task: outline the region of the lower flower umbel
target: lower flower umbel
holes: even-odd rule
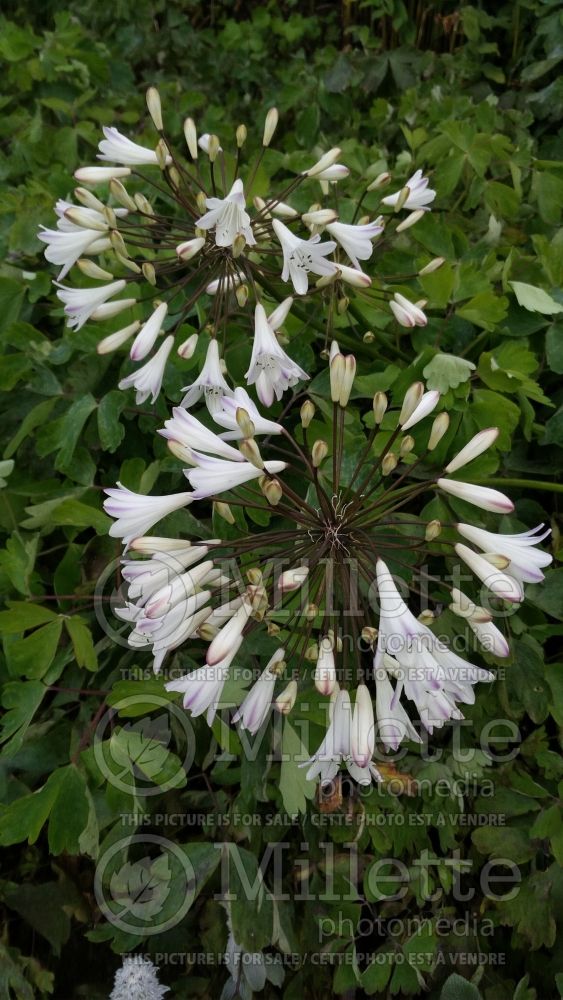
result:
[[[121,488],[110,490],[105,510],[116,518],[110,532],[130,545],[122,564],[129,596],[118,614],[133,625],[129,645],[152,651],[155,671],[169,664],[168,655],[184,645],[202,665],[165,685],[182,694],[185,709],[211,723],[224,702],[224,686],[249,651],[262,662],[256,680],[234,711],[233,721],[253,734],[267,725],[273,710],[285,715],[299,710],[300,696],[323,698],[329,717],[325,738],[306,764],[308,777],[331,782],[343,765],[359,783],[380,779],[373,753],[391,749],[463,718],[463,706],[475,702],[475,685],[493,681],[493,672],[462,657],[440,627],[440,609],[448,604],[462,627],[468,625],[490,660],[509,655],[508,640],[492,619],[524,600],[524,583],[539,580],[551,557],[535,547],[547,533],[500,534],[489,529],[488,513],[509,514],[514,508],[508,497],[494,489],[455,478],[458,471],[497,443],[497,428],[482,429],[447,462],[434,458],[450,427],[440,394],[415,381],[397,400],[377,391],[361,425],[347,410],[356,375],[355,359],[332,344],[329,362],[330,403],[321,392],[297,392],[275,418],[264,418],[244,388],[225,386],[198,418],[179,406],[162,431],[172,452],[187,465],[183,472],[192,489],[172,496],[144,497]],[[188,504],[196,505],[200,516],[212,511],[222,537],[196,541],[145,534],[164,516]],[[479,524],[466,524],[472,507]],[[424,591],[430,587],[435,596],[427,602]]]

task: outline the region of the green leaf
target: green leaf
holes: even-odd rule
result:
[[[4,451],[4,457],[8,458],[16,452],[22,442],[36,427],[40,426],[46,422],[51,412],[56,401],[56,398],[49,398],[39,403],[26,415],[16,433],[8,443]]]
[[[77,664],[91,671],[96,671],[98,668],[98,664],[91,631],[83,619],[73,614],[72,616],[65,618],[65,626],[72,641]]]
[[[491,291],[486,291],[475,296],[468,302],[456,310],[458,316],[486,330],[491,331],[505,318],[508,308],[508,299],[503,296],[497,296]]]
[[[51,664],[57,650],[61,634],[63,622],[62,618],[38,628],[28,636],[11,643],[9,650],[10,667],[13,672],[31,678],[38,679],[44,676]]]
[[[26,840],[31,844],[35,843],[43,826],[47,819],[57,795],[63,769],[59,769],[50,775],[45,785],[36,791],[13,801],[9,806],[0,806],[0,844],[6,846]]]
[[[272,903],[257,859],[253,853],[232,843],[225,843],[223,849],[229,853],[229,892],[233,897],[230,907],[233,937],[248,952],[253,953],[267,946],[271,941],[273,922],[273,914]]]
[[[59,616],[46,607],[25,602],[11,601],[7,603],[10,610],[0,613],[0,634],[14,634],[57,620]]]
[[[130,725],[114,730],[110,740],[112,760],[131,775],[131,783],[133,788],[136,769],[152,782],[166,789],[183,787],[187,780],[181,761],[158,740],[146,735],[146,726],[138,724],[139,728]]]
[[[456,973],[452,973],[445,982],[440,994],[440,1000],[481,1000],[481,994],[477,987],[466,979]]]
[[[101,399],[97,413],[98,429],[101,445],[104,451],[114,452],[125,436],[125,429],[119,420],[120,415],[127,402],[127,394],[119,390],[112,390]]]
[[[47,690],[44,685],[36,681],[24,682],[17,681],[7,683],[4,687],[2,698],[2,705],[7,711],[1,722],[0,742],[9,741],[3,750],[4,755],[9,755],[18,751],[21,746],[28,728]]]
[[[536,852],[525,831],[519,829],[504,827],[484,827],[473,832],[472,839],[479,852],[497,858],[507,858],[518,864],[523,864],[532,859]]]
[[[298,765],[307,760],[307,751],[298,734],[286,718],[284,722],[282,746],[282,761],[279,787],[283,802],[284,808],[288,815],[293,816],[299,813],[305,813],[307,809],[307,800],[313,800],[316,789],[316,781],[306,780],[306,769]]]
[[[453,355],[438,353],[423,370],[423,375],[426,381],[428,389],[437,390],[444,395],[450,388],[456,388],[461,384],[469,380],[471,372],[475,370],[475,364],[465,359]]]
[[[66,851],[71,854],[79,854],[79,839],[88,822],[89,814],[89,804],[86,793],[86,783],[82,773],[72,764],[61,770],[56,797],[49,816],[48,834],[49,850],[56,855]]]
[[[62,420],[60,427],[60,437],[61,445],[55,463],[55,468],[64,471],[72,458],[87,419],[97,406],[96,400],[89,394],[77,399],[67,412]]]
[[[509,281],[515,293],[518,303],[529,311],[550,315],[563,312],[563,305],[557,302],[543,289],[530,284],[513,281]]]

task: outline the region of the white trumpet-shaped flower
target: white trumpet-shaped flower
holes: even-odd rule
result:
[[[116,519],[109,529],[109,534],[113,537],[122,538],[126,543],[146,533],[151,527],[170,513],[192,503],[193,495],[189,492],[184,492],[167,496],[154,496],[138,494],[117,483],[117,488],[109,488],[105,490],[108,498],[104,503],[104,509],[108,515]]]
[[[104,127],[103,131],[105,139],[100,141],[98,159],[131,166],[158,165],[158,160],[156,152],[132,141],[121,133],[114,127]],[[171,163],[171,157],[167,155],[167,162]]]
[[[421,739],[395,692],[386,670],[381,667],[375,671],[376,681],[376,701],[377,737],[387,749],[396,750],[405,739],[420,743]]]
[[[242,644],[242,637],[238,636],[222,659],[212,664],[207,664],[178,679],[167,682],[165,686],[166,690],[180,692],[183,696],[183,705],[195,718],[207,712],[207,723],[211,725],[221,698],[224,685],[228,676],[230,666]]]
[[[456,553],[495,596],[510,602],[519,603],[523,601],[524,597],[522,588],[515,579],[495,567],[494,563],[472,550],[467,546],[458,542],[455,546]]]
[[[489,653],[497,657],[503,658],[509,655],[510,649],[507,641],[502,633],[492,620],[492,613],[476,604],[457,588],[452,588],[452,595],[453,600],[449,607],[452,612],[465,620],[470,627],[485,650]]]
[[[126,283],[122,278],[106,285],[90,288],[70,288],[54,283],[58,286],[57,296],[64,304],[64,311],[67,318],[67,325],[76,330],[80,329],[102,305],[125,289]],[[133,304],[135,300],[127,299],[115,304],[124,307]]]
[[[259,730],[268,717],[272,706],[275,683],[278,676],[277,668],[281,665],[285,654],[284,648],[280,648],[272,656],[258,679],[251,688],[233,717],[233,723],[240,722],[242,729],[254,734]]]
[[[237,236],[242,235],[249,246],[255,245],[256,241],[252,232],[249,215],[246,211],[246,206],[242,181],[239,179],[234,182],[228,195],[222,199],[215,197],[205,199],[208,212],[198,219],[196,224],[199,229],[214,230],[216,246],[221,247],[232,247]]]
[[[118,383],[118,387],[123,390],[134,387],[136,391],[136,404],[142,404],[150,395],[152,404],[156,401],[161,389],[166,364],[174,343],[174,337],[171,335],[166,337],[159,349],[145,365],[133,372]]]
[[[405,328],[411,328],[415,326],[427,326],[427,318],[422,309],[418,306],[410,301],[404,296],[397,292],[389,302],[389,306],[398,323]]]
[[[143,325],[131,347],[130,356],[133,361],[139,361],[144,359],[151,351],[161,330],[165,318],[167,314],[168,308],[167,303],[160,303],[149,318]]]
[[[255,310],[255,332],[250,365],[245,376],[249,385],[255,385],[258,396],[263,405],[268,406],[272,405],[274,398],[280,400],[284,392],[300,380],[307,380],[310,376],[285,353],[279,344],[262,305],[258,303]]]
[[[283,429],[281,425],[262,416],[258,410],[257,406],[243,387],[237,387],[234,391],[232,396],[223,396],[221,408],[213,411],[213,419],[219,425],[227,430],[220,436],[225,440],[240,440],[246,436],[237,420],[237,416],[242,410],[249,417],[253,425],[255,435],[273,434],[277,435],[282,433]]]
[[[274,219],[272,223],[276,235],[281,245],[283,254],[283,261],[282,280],[287,281],[291,279],[296,292],[301,295],[306,293],[308,288],[308,276],[310,272],[320,276],[335,274],[336,266],[333,262],[325,260],[327,256],[334,251],[336,244],[333,240],[321,243],[319,234],[313,236],[308,240],[304,240],[296,236],[279,219]]]
[[[384,229],[383,220],[381,216],[369,224],[347,224],[336,221],[326,226],[327,231],[342,247],[355,267],[360,268],[359,260],[369,260],[373,251],[373,240],[382,234]]]
[[[164,428],[157,432],[170,441],[176,442],[186,449],[186,459],[191,460],[190,453],[194,450],[210,453],[231,461],[240,462],[244,461],[243,455],[235,448],[230,445],[182,407],[175,407],[172,412],[173,416],[165,422]]]
[[[458,523],[457,529],[461,535],[486,553],[498,554],[510,561],[505,570],[507,574],[522,583],[539,583],[545,578],[542,570],[552,563],[552,556],[547,552],[533,548],[550,535],[550,529],[541,524],[534,529],[518,534],[501,534],[490,532],[468,524]]]
[[[264,462],[264,469],[258,468],[247,461],[233,462],[207,455],[194,451],[191,458],[196,463],[196,468],[185,471],[186,477],[193,488],[192,499],[197,500],[223,493],[266,474],[274,475],[286,469],[286,463],[278,460]]]
[[[445,492],[457,498],[472,504],[484,510],[499,513],[511,513],[514,509],[514,505],[511,500],[502,493],[489,487],[482,486],[444,478],[439,478],[436,485]]]
[[[428,178],[424,177],[422,170],[419,169],[410,177],[405,186],[409,189],[408,197],[402,202],[402,208],[408,211],[415,211],[419,209],[423,209],[429,212],[429,206],[434,200],[436,196],[436,192],[428,187]],[[394,207],[403,196],[403,189],[386,196],[382,200],[383,204]]]
[[[202,395],[211,414],[221,407],[223,398],[233,396],[233,391],[226,382],[221,368],[219,350],[217,339],[211,339],[208,347],[204,364],[198,377],[190,386],[185,386],[182,391],[186,393],[181,404],[184,408],[189,408],[199,401]]]
[[[340,766],[344,763],[352,777],[360,784],[370,784],[373,780],[380,781],[381,777],[371,758],[365,766],[358,766],[352,755],[352,709],[349,691],[335,689],[333,696],[333,704],[332,717],[324,739],[315,754],[300,767],[308,766],[306,777],[309,781],[319,777],[322,785],[332,782],[338,773]]]

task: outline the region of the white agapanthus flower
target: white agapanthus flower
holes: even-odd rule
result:
[[[55,283],[58,288],[57,296],[63,303],[68,326],[73,329],[78,330],[91,318],[109,318],[110,315],[114,315],[135,303],[135,299],[124,299],[111,303],[107,301],[125,289],[127,283],[122,279],[94,288],[69,288]]]
[[[276,680],[285,665],[283,662],[285,653],[285,649],[279,648],[272,656],[258,679],[251,688],[233,717],[233,723],[240,722],[241,729],[247,730],[254,735],[259,730],[266,720],[271,710]]]
[[[419,169],[410,177],[405,186],[409,189],[408,197],[402,203],[402,208],[408,211],[415,211],[421,209],[429,211],[429,206],[434,200],[436,196],[436,192],[428,187],[428,178],[424,177],[422,170]],[[382,199],[383,204],[393,207],[397,204],[402,197],[404,188],[392,194],[387,196]]]
[[[233,396],[233,391],[226,382],[221,368],[218,343],[216,339],[211,339],[208,347],[204,364],[198,377],[191,385],[184,387],[182,391],[186,393],[181,404],[184,408],[189,408],[199,401],[202,395],[211,414],[216,410],[221,408],[222,398]]]
[[[161,389],[166,364],[174,343],[174,336],[168,336],[154,355],[144,366],[136,370],[119,382],[119,388],[123,390],[135,387],[136,393],[136,404],[142,404],[150,395],[152,404],[156,401]]]
[[[299,766],[308,767],[306,774],[308,780],[319,778],[322,785],[332,782],[344,762],[352,777],[360,784],[369,784],[374,780],[381,780],[381,776],[370,758],[364,766],[358,766],[352,755],[353,714],[349,691],[341,689],[333,691],[332,717],[325,738],[310,760]]]
[[[227,196],[222,199],[214,197],[206,199],[207,213],[197,220],[197,228],[205,230],[214,230],[215,242],[218,247],[232,247],[237,236],[242,235],[249,246],[255,245],[256,241],[252,232],[249,215],[246,210],[246,205],[242,180],[236,179]]]
[[[383,220],[381,216],[371,223],[358,225],[346,224],[336,221],[326,226],[326,230],[331,234],[344,250],[355,268],[360,268],[359,261],[369,260],[373,252],[373,240],[380,236],[384,230]]]
[[[98,159],[130,166],[158,165],[158,158],[156,152],[134,142],[122,134],[114,127],[104,127],[103,131],[105,139],[100,141]],[[170,155],[167,161],[171,162]]]
[[[312,273],[321,276],[331,275],[335,273],[336,265],[325,258],[335,250],[336,244],[333,240],[320,243],[321,237],[317,234],[306,240],[297,237],[279,219],[274,219],[272,223],[274,231],[281,245],[283,254],[283,261],[282,280],[287,281],[291,280],[296,292],[301,295],[307,293],[309,282],[308,275]]]
[[[397,292],[394,295],[389,304],[392,312],[399,324],[404,327],[409,328],[416,326],[427,326],[427,318],[422,309],[416,304],[411,302],[404,296]]]
[[[521,583],[540,583],[544,578],[543,570],[552,563],[553,557],[547,552],[533,548],[550,536],[551,529],[541,524],[532,530],[517,534],[497,534],[468,524],[458,523],[456,527],[460,534],[479,548],[485,553],[499,555],[508,561],[505,570],[507,576],[514,578]]]
[[[276,460],[266,462],[263,469],[256,467],[248,461],[236,462],[226,460],[194,451],[192,457],[197,466],[184,472],[193,489],[192,500],[199,500],[226,492],[260,477],[266,474],[272,476],[286,469],[286,462]]]
[[[236,462],[243,462],[244,458],[240,451],[230,445],[182,407],[174,407],[172,413],[172,417],[165,422],[165,427],[158,432],[169,441],[181,446],[184,450],[184,456],[187,461],[196,461],[192,457],[193,451],[203,451]]]
[[[237,419],[237,413],[243,412],[248,415],[254,428],[254,435],[272,434],[277,435],[282,433],[283,429],[279,423],[264,417],[260,413],[256,405],[244,387],[236,387],[232,396],[223,396],[220,409],[213,410],[213,418],[216,423],[225,430],[220,436],[225,440],[241,440],[245,435]]]
[[[163,496],[148,496],[136,493],[118,483],[116,488],[110,488],[105,491],[109,497],[104,504],[104,508],[107,514],[116,520],[109,530],[110,536],[122,538],[125,543],[145,534],[151,527],[170,513],[192,503],[193,495],[189,492]]]
[[[255,331],[250,365],[245,377],[249,385],[255,385],[258,396],[263,405],[270,407],[275,399],[280,400],[284,392],[299,381],[309,379],[307,373],[288,356],[277,341],[272,324],[268,320],[262,304],[257,304],[255,311]]]
[[[157,976],[158,969],[150,960],[140,956],[124,956],[122,968],[117,970],[113,988],[108,1000],[162,1000],[169,987],[160,985]]]

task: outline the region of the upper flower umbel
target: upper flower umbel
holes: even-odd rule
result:
[[[196,221],[197,227],[204,230],[214,230],[216,246],[221,247],[232,247],[237,236],[242,235],[247,245],[252,246],[256,244],[250,223],[250,217],[245,208],[245,200],[242,180],[236,179],[233,184],[229,193],[225,198],[221,199],[215,197],[206,199],[206,205],[209,211]]]

